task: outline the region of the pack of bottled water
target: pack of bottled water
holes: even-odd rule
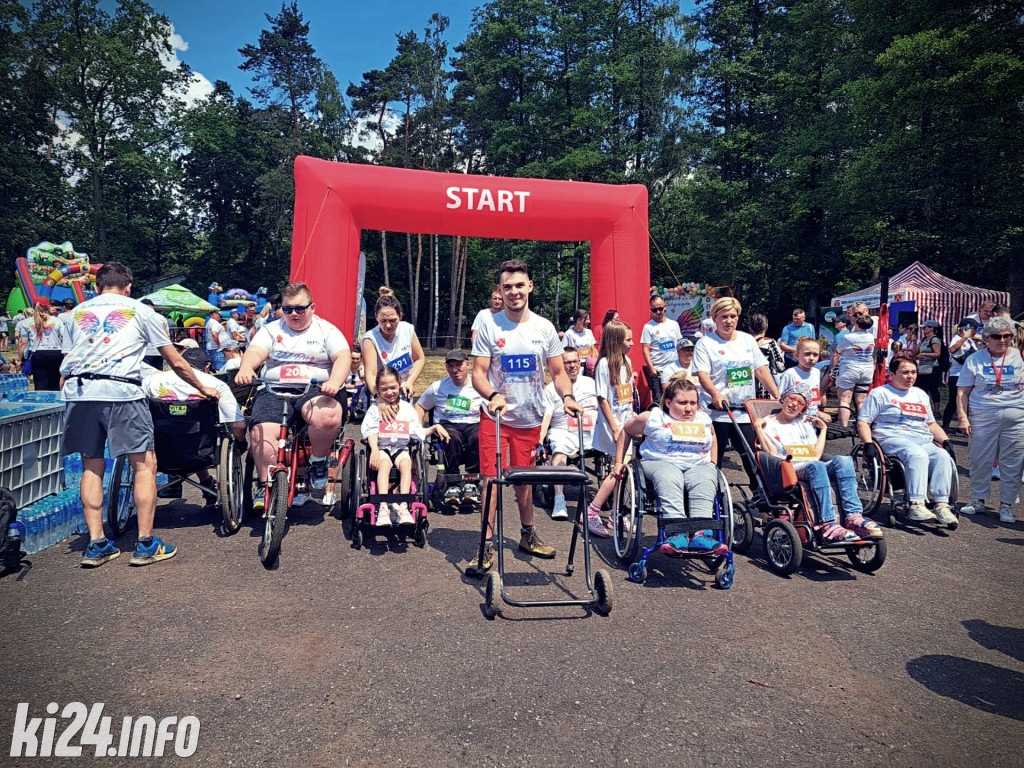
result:
[[[28,554],[32,554],[52,546],[70,536],[87,531],[78,488],[74,487],[41,499],[20,510],[16,522],[9,527],[9,536],[20,539],[22,548]]]
[[[0,374],[0,398],[7,399],[11,399],[18,394],[28,392],[29,384],[28,377],[22,374]]]

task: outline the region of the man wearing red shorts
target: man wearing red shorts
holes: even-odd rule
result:
[[[572,397],[573,388],[562,362],[562,346],[553,324],[529,310],[529,296],[534,286],[525,262],[514,259],[502,263],[499,272],[499,285],[504,303],[504,310],[491,315],[482,325],[473,344],[472,353],[474,360],[472,385],[485,401],[486,410],[481,410],[479,441],[480,469],[485,481],[498,475],[495,460],[497,448],[495,423],[490,415],[501,413],[502,462],[506,467],[532,465],[544,412],[544,371],[546,365],[567,413],[580,415],[583,409]],[[532,485],[514,487],[521,523],[520,550],[544,558],[554,558],[555,550],[541,541],[533,525]],[[482,571],[487,571],[496,560],[492,529],[496,504],[496,496],[487,509],[480,512],[488,515],[487,537],[482,559]],[[477,570],[475,557],[471,570]]]

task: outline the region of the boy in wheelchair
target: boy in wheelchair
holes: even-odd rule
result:
[[[246,441],[246,428],[243,413],[228,384],[209,373],[212,360],[194,339],[185,339],[175,344],[185,360],[194,368],[197,378],[204,384],[219,391],[218,410],[218,421],[227,428],[238,443],[244,445]],[[197,403],[205,400],[199,392],[171,371],[161,371],[153,374],[143,379],[142,388],[147,400],[152,404],[183,403]],[[216,481],[205,468],[196,472],[206,503],[214,503],[218,498]],[[159,499],[181,498],[183,484],[180,479],[157,491]],[[173,460],[187,464],[191,457],[174,456]],[[162,463],[158,455],[158,466]]]
[[[862,504],[857,493],[857,484],[853,461],[849,456],[824,457],[824,450],[827,437],[825,423],[818,417],[807,418],[805,414],[812,397],[808,386],[800,382],[790,384],[781,394],[781,409],[777,413],[753,422],[761,449],[770,454],[782,458],[791,455],[798,480],[807,484],[823,542],[833,544],[865,538],[881,538],[883,534],[878,524],[864,517]],[[845,515],[844,526],[839,524],[832,500],[832,481],[837,485],[841,507]]]
[[[442,440],[448,441],[448,432],[439,425],[424,429],[416,412],[411,404],[401,398],[401,377],[397,370],[389,366],[385,366],[377,371],[376,383],[378,395],[383,402],[394,408],[397,414],[390,422],[382,422],[380,409],[376,401],[372,403],[361,425],[361,434],[370,448],[369,463],[371,471],[376,472],[377,493],[386,493],[390,487],[390,476],[392,467],[397,469],[399,476],[399,494],[411,493],[413,464],[409,448],[412,441],[423,443],[430,434],[438,434]],[[398,525],[412,525],[416,522],[406,502],[400,502],[394,506]],[[391,511],[385,502],[380,502],[375,522],[378,527],[388,527],[392,526]],[[420,478],[421,484],[426,479]]]
[[[644,476],[652,484],[663,511],[661,517],[664,524],[690,519],[713,519],[715,498],[718,488],[717,443],[711,419],[699,408],[697,386],[684,371],[670,377],[664,388],[660,404],[633,418],[625,424],[618,437],[613,474],[620,479],[626,476],[625,455],[627,444],[633,438],[645,438],[639,448]],[[721,555],[728,551],[728,546],[714,538],[712,530],[706,529],[689,536],[684,532],[670,537],[660,547],[662,554],[677,555],[695,551],[712,555]]]

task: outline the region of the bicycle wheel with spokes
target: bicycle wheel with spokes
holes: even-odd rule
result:
[[[218,473],[219,496],[225,532],[231,534],[236,533],[241,526],[244,513],[243,488],[243,462],[241,454],[235,445],[235,441],[229,437],[221,440],[221,452]]]
[[[612,512],[613,541],[616,554],[622,562],[628,564],[633,562],[637,556],[642,518],[642,491],[636,473],[636,464],[630,461],[626,466],[626,475],[618,480],[614,491]]]
[[[129,461],[127,456],[116,457],[108,483],[107,492],[107,520],[115,538],[121,537],[125,532],[131,517],[136,514],[136,507],[134,495],[134,470]]]
[[[278,471],[272,476],[269,502],[266,509],[265,530],[259,546],[259,553],[261,561],[265,567],[270,568],[277,562],[285,530],[287,514],[289,487],[289,476],[287,471]]]

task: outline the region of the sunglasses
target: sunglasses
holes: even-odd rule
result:
[[[999,340],[1001,341],[1010,340],[1014,338],[1013,334],[995,334],[987,336],[990,340]]]
[[[292,313],[303,314],[312,306],[312,303],[306,305],[290,306],[282,306],[283,313],[287,315]]]
[[[665,307],[658,307],[656,308],[651,308],[651,312],[654,313],[661,313],[665,312]]]

